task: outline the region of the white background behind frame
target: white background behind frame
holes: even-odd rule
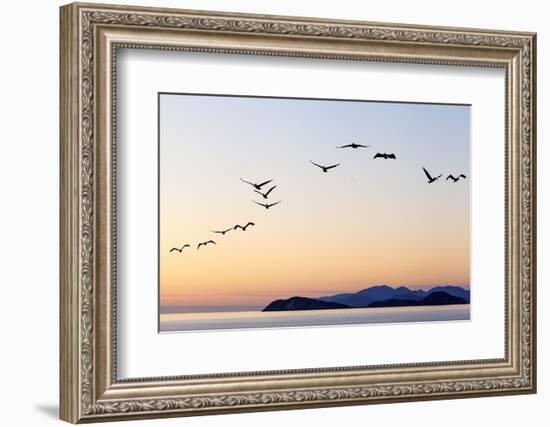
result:
[[[117,55],[117,238],[118,378],[127,378],[331,367],[500,358],[504,356],[504,106],[505,74],[502,68],[442,66],[363,61],[321,60],[317,59],[185,52],[119,48]],[[157,190],[157,96],[158,92],[203,93],[224,94],[471,104],[471,269],[472,309],[470,322],[448,322],[243,330],[157,334],[158,301],[157,280],[158,269]],[[271,354],[277,354],[277,360],[270,359]],[[223,358],[216,357],[223,348]]]
[[[3,48],[4,59],[18,65],[2,67],[0,111],[5,119],[0,127],[2,165],[0,172],[4,209],[0,211],[0,255],[4,261],[0,272],[4,295],[0,303],[3,344],[18,350],[0,353],[0,370],[3,386],[0,390],[0,398],[10,406],[1,419],[9,426],[64,426],[57,418],[58,404],[58,347],[59,277],[58,271],[59,193],[58,79],[59,71],[58,46],[58,7],[67,2],[59,0],[30,0],[26,2],[9,2],[3,5],[4,15],[14,18],[4,20],[0,33],[3,40],[10,40],[17,33],[17,43],[4,43]],[[444,419],[445,427],[461,427],[489,422],[500,427],[515,427],[519,425],[542,426],[550,404],[550,365],[543,362],[550,357],[550,311],[543,308],[550,298],[550,264],[541,261],[537,267],[539,312],[538,316],[538,393],[534,395],[504,395],[487,398],[424,401],[385,405],[353,406],[210,416],[183,419],[141,420],[123,422],[124,427],[176,426],[199,427],[278,427],[282,425],[349,426],[381,425],[400,426],[405,419],[409,427],[439,427]],[[433,0],[378,2],[359,2],[355,0],[340,0],[336,2],[313,2],[305,0],[283,0],[259,2],[255,0],[159,0],[154,2],[157,6],[346,19],[534,31],[538,32],[537,46],[540,53],[550,50],[550,28],[547,24],[547,5],[537,0],[511,1],[493,1],[466,0],[450,5]],[[550,257],[550,221],[543,218],[550,218],[550,167],[542,167],[550,162],[550,126],[546,120],[538,120],[537,172],[538,202],[537,244],[539,261]],[[543,77],[537,81],[538,117],[548,117],[550,113],[550,80]],[[550,75],[550,55],[538,54],[537,75]],[[151,6],[153,0],[110,0],[111,3]],[[31,237],[35,255],[30,267],[29,241]],[[21,16],[32,31],[21,31]],[[26,316],[22,316],[19,301],[25,301]],[[40,354],[30,361],[26,354]],[[120,426],[118,422],[104,425]]]

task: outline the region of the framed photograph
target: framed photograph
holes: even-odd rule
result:
[[[338,99],[271,97],[178,93],[159,93],[159,181],[159,264],[160,332],[272,328],[332,325],[470,320],[470,104],[369,101]]]
[[[529,393],[536,392],[536,305],[535,34],[530,33],[88,4],[73,4],[61,7],[61,347],[60,352],[61,418],[72,423],[221,413]]]

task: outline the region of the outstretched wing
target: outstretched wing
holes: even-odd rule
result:
[[[466,175],[462,174],[461,175],[460,173],[459,178],[463,178],[466,179]]]
[[[182,249],[187,248],[185,247],[190,247],[190,244],[185,244]]]
[[[177,248],[172,248],[172,250],[171,248],[169,252],[178,251],[180,250]]]
[[[244,229],[245,227],[245,229],[250,226],[255,226],[255,223],[251,222],[249,222],[245,225]]]
[[[243,230],[244,230],[242,226],[238,224],[234,226],[233,229],[233,230],[237,230],[239,228]]]
[[[328,169],[326,170],[334,168],[340,165],[341,164],[336,164],[329,166],[325,167],[325,169]]]
[[[240,179],[241,181],[253,186],[255,185],[254,183],[247,181],[241,178]]]
[[[205,244],[211,244],[209,243],[216,244],[216,242],[212,240],[208,240],[210,241],[205,242]]]
[[[345,144],[347,145],[343,145],[336,148],[350,148],[354,146],[353,144]]]
[[[282,202],[280,201],[270,204],[266,205],[269,207],[270,207],[274,206]]]
[[[269,183],[273,181],[273,179],[269,179],[271,180],[268,180],[262,183],[258,184],[257,183],[257,187],[261,187],[260,188]]]
[[[322,169],[324,169],[324,167],[310,160],[310,164],[311,163],[316,166]]]
[[[262,203],[257,202],[253,200],[252,199],[253,202],[263,207],[267,206],[266,205]]]
[[[369,145],[355,144],[356,147],[363,148],[367,148],[371,146]]]
[[[449,174],[446,178],[446,180],[451,179],[455,180],[455,177],[451,174]]]
[[[424,167],[422,168],[424,172],[428,179],[428,180],[432,180],[433,179],[432,177],[427,170]]]
[[[265,196],[267,198],[270,193],[276,188],[276,185],[272,187],[264,194],[262,195]]]
[[[211,232],[218,234],[223,234],[224,232],[225,231],[211,230]]]
[[[259,194],[263,197],[264,197],[264,194],[261,192],[255,189],[254,188],[254,192],[258,193]]]
[[[206,243],[202,243],[202,242],[197,245],[197,250],[199,250],[201,246],[202,246]]]

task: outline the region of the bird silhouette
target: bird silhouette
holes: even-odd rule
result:
[[[442,174],[436,177],[432,177],[428,171],[423,167],[423,170],[428,179],[428,183],[432,183],[436,181],[440,178],[441,178]]]
[[[311,163],[316,166],[322,169],[323,172],[326,173],[331,169],[336,167],[340,165],[341,164],[336,164],[328,166],[324,166],[316,163],[310,160],[310,164]]]
[[[211,232],[218,234],[224,235],[228,232],[232,230],[234,228],[227,228],[229,229],[221,230],[211,230]]]
[[[246,229],[250,226],[255,226],[255,223],[253,222],[248,222],[247,224],[243,226],[238,224],[233,227],[233,230],[236,230],[240,228],[242,231],[246,231]]]
[[[268,199],[269,194],[277,187],[276,185],[272,187],[265,193],[260,192],[262,191],[255,190],[253,191],[261,195],[264,199]]]
[[[216,244],[216,242],[212,240],[207,240],[209,241],[201,242],[197,245],[197,250],[199,250],[201,246],[205,246],[209,244]]]
[[[396,158],[395,154],[391,153],[376,153],[373,158],[374,159],[378,158],[389,159],[396,159]]]
[[[462,174],[458,175],[458,177],[455,177],[451,174],[449,174],[446,179],[447,180],[452,179],[455,183],[461,179],[461,178],[466,179],[466,175]]]
[[[280,201],[274,203],[268,204],[266,204],[257,202],[253,200],[251,200],[255,203],[261,206],[262,206],[267,209],[271,208],[271,207],[276,205],[282,202]]]
[[[371,146],[369,145],[365,145],[354,143],[349,144],[344,145],[336,147],[341,149],[346,148],[350,148],[354,149],[361,148],[367,148]]]
[[[169,250],[171,251],[168,252],[178,251],[176,252],[182,253],[182,252],[186,247],[190,247],[190,245],[188,244],[184,244],[181,248],[177,248],[175,247]]]
[[[255,190],[259,190],[260,191],[263,186],[273,181],[272,179],[266,181],[258,184],[259,183],[255,183],[247,181],[241,178],[240,179],[240,180],[252,186]]]

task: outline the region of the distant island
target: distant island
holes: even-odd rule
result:
[[[351,308],[348,305],[334,302],[328,302],[317,299],[302,297],[293,297],[283,300],[279,299],[272,302],[261,311],[275,311],[298,310],[309,310],[332,309]]]
[[[279,299],[272,302],[262,309],[262,311],[317,310],[332,309],[396,307],[470,304],[470,291],[459,286],[452,285],[436,286],[426,290],[412,290],[403,286],[396,288],[385,285],[377,285],[359,291],[355,293],[344,293],[314,298],[296,296],[286,299]]]

